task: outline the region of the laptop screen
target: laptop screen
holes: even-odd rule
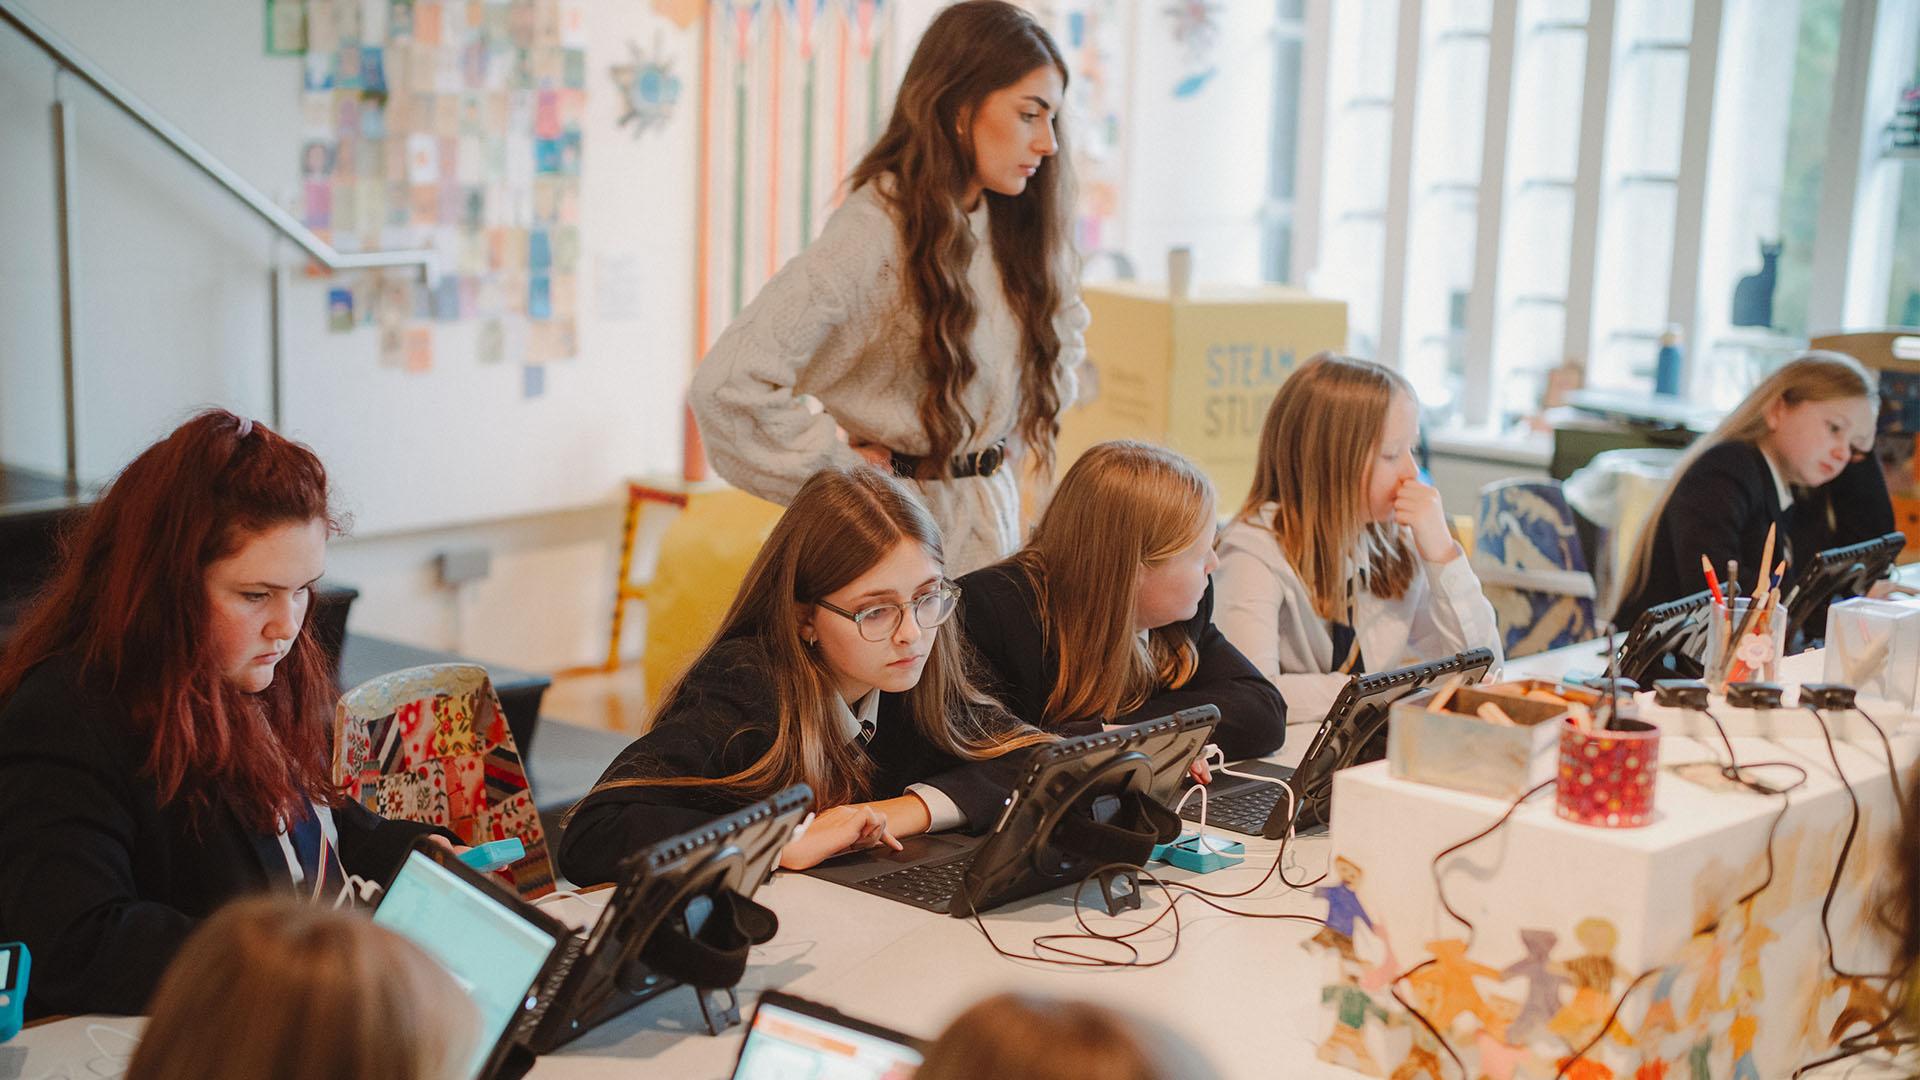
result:
[[[412,851],[374,912],[374,921],[414,941],[453,975],[474,1003],[480,1017],[480,1035],[467,1076],[478,1073],[511,1023],[556,944],[554,937],[419,851]]]
[[[922,1061],[921,1054],[909,1045],[763,1000],[756,1011],[732,1080],[907,1080]]]

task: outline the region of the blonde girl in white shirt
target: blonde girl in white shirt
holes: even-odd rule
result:
[[[1449,527],[1437,490],[1419,480],[1413,453],[1418,434],[1418,402],[1411,387],[1399,373],[1374,362],[1322,353],[1297,369],[1281,387],[1266,415],[1253,485],[1241,511],[1221,535],[1215,583],[1217,627],[1284,694],[1290,723],[1319,721],[1351,675],[1400,667],[1484,646],[1501,655],[1494,613]]]

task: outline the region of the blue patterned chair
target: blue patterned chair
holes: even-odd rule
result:
[[[1595,584],[1577,535],[1575,517],[1555,480],[1515,479],[1492,484],[1482,488],[1471,563],[1495,612],[1508,658],[1527,655],[1595,637]]]

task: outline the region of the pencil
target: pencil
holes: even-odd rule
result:
[[[1703,571],[1712,599],[1717,603],[1724,605],[1725,599],[1719,582],[1715,573],[1710,559],[1703,553],[1701,560]]]
[[[1763,546],[1763,550],[1755,589],[1752,594],[1753,598],[1757,600],[1761,597],[1768,584],[1765,580],[1766,568],[1773,564],[1773,554],[1775,546],[1777,523],[1770,525]]]

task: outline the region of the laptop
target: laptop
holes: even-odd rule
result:
[[[1129,793],[1141,793],[1168,807],[1190,763],[1199,755],[1220,715],[1214,706],[1206,705],[1138,724],[1061,740],[1035,751],[1025,776],[1013,789],[995,826],[984,836],[933,834],[906,839],[902,851],[864,851],[836,857],[805,872],[810,875],[927,910],[961,917],[1068,884],[1078,884],[1102,863],[1056,841],[1055,830],[1068,817],[1105,824],[1121,813]]]
[[[647,969],[638,958],[655,930],[670,920],[694,933],[711,904],[710,896],[724,887],[749,896],[768,878],[779,851],[812,801],[810,789],[799,784],[696,830],[641,849],[622,863],[620,877],[602,913],[590,928],[574,930],[490,878],[471,870],[446,848],[422,838],[409,852],[382,894],[373,920],[415,941],[452,973],[482,1013],[482,1043],[469,1076],[517,1075],[536,1054],[550,1051],[612,1018],[681,984]],[[710,1033],[718,1031],[702,995]]]
[[[1206,824],[1245,835],[1276,839],[1286,836],[1290,826],[1297,832],[1326,824],[1330,819],[1331,777],[1337,770],[1384,756],[1384,731],[1391,702],[1449,676],[1461,673],[1468,682],[1478,682],[1492,666],[1492,651],[1482,648],[1439,660],[1351,678],[1320,725],[1298,767],[1291,768],[1256,758],[1228,765],[1231,770],[1287,782],[1294,793],[1294,814],[1290,820],[1288,801],[1280,784],[1231,776],[1218,776],[1207,789]],[[1188,798],[1181,812],[1185,819],[1198,822],[1201,814],[1199,798]]]
[[[899,1032],[848,1016],[827,1006],[796,996],[775,991],[764,991],[756,1007],[732,1075],[732,1080],[798,1080],[815,1077],[824,1080],[908,1080],[923,1061],[918,1042]]]
[[[411,849],[383,891],[372,920],[417,944],[449,972],[475,1006],[479,1018],[478,1039],[461,1075],[477,1079],[522,1072],[528,1056],[518,1047],[518,1038],[537,1004],[547,999],[536,991],[571,964],[570,945],[578,938],[569,927],[468,867],[447,849],[422,837]]]

